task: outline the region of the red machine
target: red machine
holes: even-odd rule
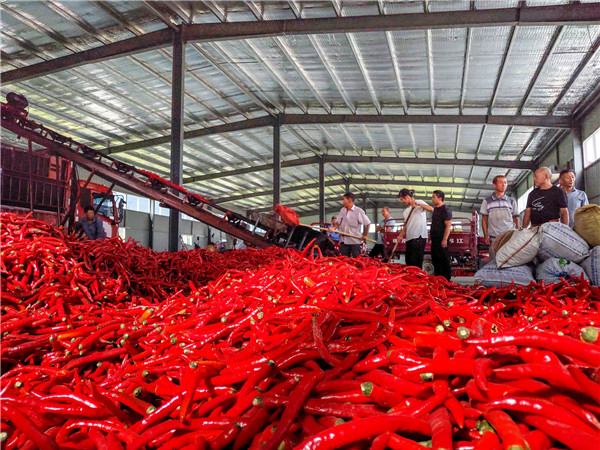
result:
[[[22,214],[32,213],[34,218],[44,221],[54,226],[65,225],[69,217],[71,225],[85,216],[84,209],[87,205],[97,209],[97,214],[101,219],[107,237],[118,236],[118,225],[122,217],[122,200],[115,196],[108,187],[87,181],[73,180],[73,164],[66,159],[39,152],[33,152],[2,144],[1,173],[1,204],[0,209],[4,212],[12,212]]]
[[[477,212],[473,211],[471,220],[464,218],[456,218],[452,219],[452,226],[448,241],[448,252],[451,260],[452,272],[452,276],[473,276],[476,271],[489,259],[488,247],[484,242],[484,238],[478,236],[478,217]],[[391,231],[383,234],[384,249],[388,259],[395,246],[394,256],[405,252],[406,248],[405,238],[396,245],[397,239],[399,232],[403,225],[403,220],[393,219],[387,220],[397,220]],[[423,269],[429,274],[433,274],[433,266],[431,262],[430,250],[431,242],[428,240],[425,251],[426,255],[424,260]],[[431,224],[428,220],[428,230]]]

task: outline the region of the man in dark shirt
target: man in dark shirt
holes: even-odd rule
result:
[[[432,219],[430,231],[431,243],[431,251],[432,261],[434,268],[434,273],[436,276],[440,275],[444,277],[450,282],[451,274],[450,262],[448,254],[448,239],[451,227],[452,212],[448,206],[444,204],[445,194],[440,190],[434,190],[432,197],[432,201],[434,208],[432,215]]]
[[[94,211],[94,207],[88,205],[84,209],[86,216],[81,219],[78,223],[76,227],[76,231],[80,228],[82,228],[89,240],[93,240],[107,237],[106,236],[103,227],[102,221],[100,217],[96,216]]]
[[[566,194],[563,190],[551,184],[551,171],[546,167],[541,167],[534,172],[534,183],[536,188],[529,194],[523,220],[523,227],[527,228],[531,222],[531,226],[538,226],[548,222],[559,221],[567,225],[569,224],[568,202]]]

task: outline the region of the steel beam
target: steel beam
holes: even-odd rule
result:
[[[461,207],[462,201],[459,201],[454,202],[450,202],[449,204],[453,213],[460,212],[471,214],[474,208]],[[296,211],[302,218],[318,215],[318,209],[310,209],[312,210]],[[341,207],[341,203],[339,207],[334,207],[326,208],[325,213],[328,218],[330,214],[335,216],[340,211]],[[405,206],[399,203],[397,204],[388,204],[387,206],[391,209],[403,209]],[[382,206],[379,200],[375,200],[378,206]],[[376,214],[375,216],[370,218],[371,219],[375,218]],[[397,219],[402,217],[396,217]],[[376,209],[379,211],[379,208]],[[372,222],[375,223],[375,220]]]
[[[446,165],[452,165],[490,167],[494,167],[510,169],[531,170],[537,167],[534,162],[526,161],[498,160],[470,159],[434,158],[418,158],[363,156],[324,155],[325,163],[369,163],[400,164],[435,165],[439,164]],[[254,166],[190,177],[184,180],[184,184],[188,184],[201,181],[232,176],[236,176],[273,169],[273,164],[265,164],[263,165]],[[318,163],[318,157],[314,156],[295,160],[281,161],[281,167],[283,168],[299,166]]]
[[[566,129],[571,129],[571,118],[564,116],[480,115],[439,115],[435,116],[425,115],[378,115],[360,114],[356,115],[334,114],[281,114],[281,125],[327,124],[364,123],[377,124],[427,124],[490,125]],[[272,126],[274,120],[271,115],[264,116],[185,132],[184,139],[190,139],[198,137],[256,128]],[[106,150],[106,154],[115,154],[121,152],[167,144],[171,141],[171,135],[143,140],[118,146],[110,147]]]
[[[211,173],[204,175],[190,177],[184,180],[184,184],[186,184],[213,179],[239,175],[269,170],[273,170],[273,164],[273,163],[256,166],[246,167],[238,169],[226,171]],[[316,156],[286,161],[281,161],[281,168],[293,167],[317,163],[317,156]]]
[[[165,47],[171,44],[173,34],[171,29],[166,28],[113,43],[100,46],[61,57],[56,58],[24,67],[4,72],[1,75],[1,82],[5,85],[11,84],[81,66],[86,64],[99,62],[111,59],[117,57],[121,57]]]
[[[268,126],[273,125],[273,117],[269,115],[261,117],[213,126],[190,131],[184,132],[183,139],[192,139],[198,137],[244,130]],[[166,144],[171,142],[172,136],[169,135],[160,137],[144,140],[122,145],[107,148],[105,154],[114,154],[132,150],[157,146]]]
[[[590,111],[600,105],[600,84],[598,84],[579,104],[572,114],[575,121],[579,121],[583,119]]]
[[[473,27],[510,26],[596,25],[600,20],[600,4],[585,4],[575,3],[566,5],[457,11],[369,16],[279,20],[183,25],[183,38],[185,42],[212,41],[288,35],[304,35],[402,30],[420,30]],[[168,28],[157,31],[25,67],[4,72],[1,77],[3,85],[9,84],[83,65],[163,47],[171,44],[173,31]]]
[[[519,114],[521,113],[527,104],[530,96],[533,91],[533,89],[536,84],[539,77],[551,56],[554,52],[557,45],[561,37],[565,30],[565,27],[558,27],[551,38],[550,42],[545,51],[543,56],[538,64],[536,69],[525,93],[522,101],[518,110]]]
[[[600,50],[600,36],[598,36],[594,42],[585,56],[581,60],[573,72],[568,82],[563,88],[552,105],[550,109],[551,113],[555,112],[563,99],[578,78],[582,71],[586,68],[588,64],[596,55]],[[600,7],[600,3],[598,6]]]
[[[568,129],[571,125],[570,117],[560,116],[528,116],[518,115],[512,116],[506,115],[398,115],[386,114],[382,115],[368,114],[282,114],[282,123],[286,125],[321,124],[367,123],[372,124],[445,124],[468,125],[490,125],[547,128],[559,128]]]
[[[465,159],[441,158],[410,158],[363,156],[353,156],[327,155],[325,159],[325,163],[372,163],[395,164],[438,165],[461,165],[487,167],[493,167],[517,169],[533,169],[536,165],[532,162],[506,160]]]
[[[183,131],[185,88],[184,82],[185,80],[185,46],[180,32],[173,34],[172,82],[171,133],[172,131],[170,168],[170,181],[178,186],[182,186],[183,152]],[[175,209],[170,209],[169,214],[168,246],[170,252],[177,252],[180,248],[181,213]],[[173,194],[179,194],[174,191]]]
[[[196,24],[185,28],[185,41],[211,41],[289,35],[304,35],[402,30],[420,30],[469,27],[566,25],[595,25],[600,19],[600,4],[574,4],[570,5],[515,8],[401,14],[368,16],[280,20],[241,22],[228,23],[226,27],[221,24]]]
[[[438,189],[441,188],[458,188],[482,190],[493,190],[492,184],[478,184],[468,183],[462,184],[458,183],[430,182],[426,182],[396,179],[394,180],[389,180],[377,178],[354,178],[350,180],[356,185],[382,185],[386,186],[395,185],[402,183],[410,187],[430,187]],[[266,190],[262,191],[242,194],[232,196],[213,199],[213,203],[219,204],[259,197],[267,197],[273,194],[273,190]],[[320,182],[315,182],[301,185],[288,186],[281,189],[282,193],[294,192],[304,190],[316,189],[320,188]],[[324,187],[329,187],[344,186],[344,190],[348,181],[344,178],[324,181]]]
[[[397,194],[386,194],[367,192],[362,194],[360,196],[361,199],[363,194],[369,200],[391,200],[396,199],[400,205],[400,201],[397,197]],[[464,203],[471,203],[476,204],[481,203],[483,199],[477,198],[471,198],[462,197],[455,199],[449,198],[445,199],[445,203],[451,204]],[[295,203],[289,203],[286,205],[293,209],[313,205],[317,202],[313,199]],[[340,206],[338,210],[342,208],[342,195],[325,198],[325,202],[329,202],[338,201]],[[254,211],[263,212],[269,211],[273,208],[270,206],[264,206],[266,207],[255,208]]]

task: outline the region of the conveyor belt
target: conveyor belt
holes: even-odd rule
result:
[[[26,118],[24,113],[5,103],[1,104],[1,125],[14,133],[40,145],[52,152],[81,166],[107,180],[136,194],[159,201],[168,207],[186,214],[212,227],[243,240],[259,248],[265,248],[274,244],[265,237],[276,235],[275,231],[259,223],[255,224],[245,217],[211,202],[198,194],[188,192],[182,187],[161,178],[153,173],[141,170],[122,162],[49,129]],[[243,226],[254,225],[264,231],[265,236],[249,231]],[[221,211],[225,217],[220,217],[207,209],[209,207]]]

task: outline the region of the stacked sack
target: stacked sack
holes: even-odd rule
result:
[[[588,257],[580,263],[589,278],[592,285],[600,286],[600,206],[596,205],[586,205],[576,210],[574,217],[574,229],[592,248]]]
[[[590,253],[590,246],[586,240],[566,225],[558,222],[550,222],[537,227],[521,230],[512,230],[498,237],[495,242],[496,260],[491,262],[476,273],[475,279],[485,286],[505,286],[511,283],[526,285],[535,280],[533,275],[535,270],[536,279],[548,283],[560,282],[562,278],[566,279],[583,277],[591,280],[592,284],[598,285],[600,281],[600,247],[596,247]],[[596,228],[600,230],[600,216],[599,214]]]

